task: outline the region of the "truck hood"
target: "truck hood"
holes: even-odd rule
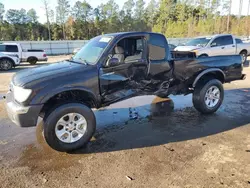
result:
[[[190,51],[202,48],[198,46],[179,46],[175,48],[174,51]]]
[[[70,61],[63,61],[61,62],[52,64],[44,66],[42,66],[18,72],[15,76],[14,74],[12,81],[14,85],[23,87],[24,86],[32,82],[40,82],[53,79],[58,79],[58,78],[63,76],[64,77],[68,75],[71,75],[75,73],[80,71],[84,71],[87,69],[88,65],[81,64],[69,62]]]

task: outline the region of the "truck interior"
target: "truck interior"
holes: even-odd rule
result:
[[[116,46],[114,47],[113,52],[113,58],[117,58],[118,59],[120,64],[125,63],[133,62],[142,58],[143,46],[143,38],[141,37],[128,37],[130,38],[125,38],[118,42]]]

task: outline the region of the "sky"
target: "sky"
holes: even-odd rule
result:
[[[44,10],[42,0],[0,0],[0,2],[4,4],[5,8],[5,10],[12,9],[19,9],[23,8],[27,10],[33,8],[36,10],[39,17],[39,21],[43,24],[46,20],[44,13]],[[238,14],[239,10],[239,1],[241,0],[232,0],[232,11],[231,9],[232,14]],[[93,8],[97,7],[98,5],[102,3],[105,3],[109,0],[87,0],[88,4],[89,2]],[[247,13],[248,4],[249,0],[243,0],[242,13],[242,15],[246,15]],[[50,2],[50,7],[55,8],[57,3],[57,0],[49,0]],[[119,6],[121,8],[126,0],[115,0],[115,1]],[[77,0],[70,0],[71,7],[72,7]],[[143,0],[147,3],[151,0]]]

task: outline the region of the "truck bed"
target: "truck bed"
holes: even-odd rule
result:
[[[172,51],[170,52],[173,59],[179,59],[192,58],[196,58],[196,54],[194,52],[182,51]]]
[[[210,68],[222,70],[225,74],[225,82],[229,82],[233,80],[241,79],[242,75],[242,60],[240,55],[231,55],[227,56],[215,56],[211,57],[191,58],[178,58],[174,60],[174,74],[177,79],[181,81],[185,81],[191,78],[191,77],[195,77],[203,71]]]

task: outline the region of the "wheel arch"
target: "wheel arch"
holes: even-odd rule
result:
[[[219,80],[223,83],[225,83],[225,76],[224,72],[220,69],[214,68],[210,68],[212,69],[207,69],[203,71],[199,74],[198,75],[194,80],[193,84],[192,85],[193,88],[195,88],[198,82],[204,78],[210,76]]]
[[[15,61],[12,59],[8,57],[2,57],[1,56],[0,61],[4,59],[7,59],[11,61],[12,62],[12,66],[15,67]]]
[[[205,53],[202,54],[197,57],[209,57],[209,55]]]
[[[41,102],[44,105],[41,111],[41,113],[43,113],[50,109],[51,107],[56,106],[67,103],[75,102],[77,103],[81,103],[89,107],[90,108],[97,108],[100,106],[94,94],[86,89],[78,88],[72,88],[70,89],[58,90],[58,91],[51,93],[50,93],[43,98]]]
[[[38,58],[34,56],[30,56],[27,58],[27,62],[29,62],[30,59],[36,59],[38,62]]]
[[[246,49],[242,49],[244,50],[241,50],[239,54],[243,53],[241,52],[246,52],[247,55],[248,51]]]

